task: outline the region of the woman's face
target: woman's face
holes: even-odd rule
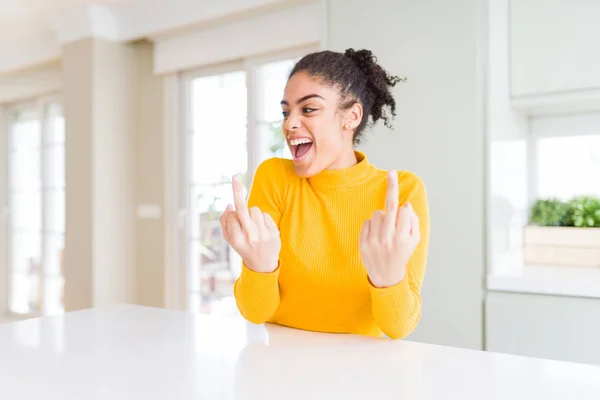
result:
[[[284,118],[282,128],[292,155],[296,171],[299,176],[308,177],[315,175],[326,169],[335,169],[344,168],[352,165],[356,162],[353,144],[353,130],[359,123],[362,116],[362,108],[357,104],[342,113],[339,109],[340,97],[337,88],[322,84],[318,78],[311,77],[303,71],[293,75],[287,83],[281,104]]]

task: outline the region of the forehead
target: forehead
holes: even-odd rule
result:
[[[327,101],[336,102],[339,95],[335,88],[322,82],[319,78],[309,76],[306,72],[300,72],[293,75],[288,81],[284,89],[283,99],[290,104],[295,104],[296,101],[308,95],[317,94],[324,98]]]

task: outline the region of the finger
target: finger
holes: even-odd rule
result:
[[[232,211],[227,214],[227,226],[229,237],[229,243],[233,246],[237,246],[241,245],[242,241],[245,240],[242,228],[236,212]]]
[[[252,220],[258,229],[259,232],[262,232],[266,230],[266,227],[262,211],[257,207],[252,207],[250,210],[250,216]]]
[[[386,198],[384,230],[385,231],[381,233],[390,239],[393,234],[395,227],[398,209],[399,198],[398,179],[398,175],[396,171],[389,171],[387,178],[387,189]]]
[[[420,239],[420,221],[417,214],[414,211],[411,204],[409,203],[411,211],[411,234],[412,236]]]
[[[229,242],[229,235],[227,227],[227,218],[228,214],[232,211],[232,209],[231,205],[228,205],[225,210],[220,217],[220,221],[221,227],[225,240]]]
[[[247,230],[251,229],[251,219],[248,210],[246,200],[244,196],[244,187],[242,183],[239,175],[235,175],[232,180],[233,195],[234,199],[235,209],[239,219],[242,229]]]
[[[398,178],[398,173],[395,171],[389,171],[387,175],[387,183],[386,204],[386,208],[385,210],[386,214],[390,212],[395,212],[398,208],[399,197]]]
[[[270,231],[278,231],[278,229],[277,225],[269,213],[265,212],[264,211],[263,216],[266,228]]]
[[[400,238],[406,237],[410,235],[411,227],[411,220],[410,211],[407,204],[399,208],[396,223],[396,236]]]
[[[364,243],[366,242],[370,232],[371,226],[371,222],[370,220],[366,220],[363,224],[363,225],[360,232],[359,239],[359,243]]]

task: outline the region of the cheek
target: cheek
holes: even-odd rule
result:
[[[344,141],[343,132],[338,125],[338,121],[331,118],[320,118],[317,120],[316,118],[306,124],[310,130],[318,147],[324,150],[327,148],[330,149],[334,148],[336,149],[342,147]]]

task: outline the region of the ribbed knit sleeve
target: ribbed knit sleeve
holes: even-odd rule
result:
[[[234,286],[234,294],[239,311],[244,318],[253,323],[258,324],[266,322],[277,309],[280,300],[278,279],[280,266],[274,271],[270,273],[258,273],[251,270],[242,262],[242,268],[241,273]],[[255,172],[248,199],[248,208],[257,207],[263,212],[269,213],[279,228],[280,224],[286,182],[285,177],[286,171],[281,159],[273,158],[262,162]]]
[[[384,334],[393,339],[406,337],[414,330],[418,323],[421,315],[422,305],[420,293],[421,287],[424,277],[427,261],[430,232],[430,220],[426,189],[421,180],[415,177],[415,182],[411,191],[404,200],[410,201],[420,221],[421,240],[408,263],[404,279],[394,286],[383,288],[377,288],[370,285],[373,317]]]

